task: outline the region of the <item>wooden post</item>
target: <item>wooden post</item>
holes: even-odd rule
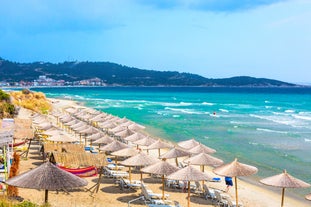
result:
[[[188,207],[190,207],[190,181],[188,181]]]
[[[49,190],[45,189],[45,204],[49,203],[48,202],[48,191]]]
[[[285,206],[284,205],[284,200],[285,188],[282,188],[282,194],[281,203],[281,207]]]
[[[235,185],[236,199],[236,206],[238,207],[238,189],[237,182],[237,178],[235,175]]]
[[[164,173],[162,176],[162,200],[164,200],[164,181],[165,183],[164,177]]]

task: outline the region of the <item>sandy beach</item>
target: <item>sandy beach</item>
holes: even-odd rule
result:
[[[128,206],[129,201],[141,196],[141,190],[121,190],[115,180],[111,178],[104,177],[101,183],[99,192],[92,195],[86,189],[94,185],[98,181],[98,176],[85,178],[88,182],[88,186],[75,190],[69,191],[69,193],[61,192],[49,192],[49,203],[53,206],[73,206],[77,207],[82,206],[105,206],[109,207],[118,206]],[[267,187],[259,183],[249,183],[242,178],[238,180],[238,185],[239,199],[245,207],[267,207],[280,206],[281,198],[281,189]],[[20,173],[30,170],[42,164],[42,158],[39,154],[39,145],[35,142],[31,147],[28,158],[27,160],[21,160],[20,167]],[[24,199],[40,204],[42,204],[44,199],[44,190],[36,190],[19,188],[19,195]],[[183,193],[180,189],[166,188],[164,192],[170,194],[169,199],[174,200],[179,202],[181,206],[187,206],[187,193]],[[161,180],[158,178],[151,177],[147,174],[144,174],[144,182],[153,192],[160,193],[162,189]],[[310,206],[311,202],[307,201],[302,197],[297,199],[286,195],[285,200],[285,206],[290,207],[301,207]],[[200,206],[214,206],[214,204],[211,200],[207,200],[198,194],[191,193],[191,206],[197,207]],[[76,107],[78,104],[72,101],[51,99],[52,102],[58,102],[57,107],[67,107],[72,106]],[[223,180],[220,182],[209,182],[207,186],[222,190],[225,190],[226,186]],[[22,108],[19,114],[19,118],[29,118],[31,112]],[[135,201],[129,206],[145,206],[144,201]],[[235,192],[234,187],[228,192],[232,198],[234,198]],[[135,172],[132,178],[138,180],[140,176],[139,172]],[[157,153],[157,150],[150,150],[149,153],[156,157]]]

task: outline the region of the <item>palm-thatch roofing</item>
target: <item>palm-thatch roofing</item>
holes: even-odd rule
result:
[[[29,171],[16,176],[7,180],[5,183],[9,185],[24,188],[39,189],[51,190],[70,189],[85,186],[89,183],[86,180],[60,169],[49,162],[46,162],[38,167]]]
[[[195,165],[203,165],[214,166],[218,166],[223,164],[223,162],[222,160],[212,156],[205,153],[201,153],[196,155],[195,155],[183,161],[183,162]]]

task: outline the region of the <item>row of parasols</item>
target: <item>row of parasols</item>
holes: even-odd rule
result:
[[[67,112],[71,113],[71,116],[56,114],[63,124],[71,127],[76,124],[77,120],[73,120],[72,115],[84,120],[88,120],[92,122],[103,121],[103,123],[96,125],[107,126],[106,130],[108,133],[108,128],[114,126],[109,132],[113,132],[117,136],[121,137],[125,141],[133,143],[138,146],[149,146],[145,149],[159,149],[159,157],[165,159],[176,158],[176,164],[178,164],[177,157],[189,156],[189,152],[195,154],[189,162],[189,164],[194,164],[202,165],[204,170],[204,165],[209,165],[213,166],[222,165],[222,161],[207,154],[215,153],[215,150],[199,143],[192,139],[187,141],[178,143],[182,148],[187,149],[187,151],[174,147],[173,149],[171,144],[159,140],[155,140],[140,133],[131,131],[128,126],[122,124],[128,122],[126,119],[115,119],[115,117],[110,117],[110,115],[94,113],[89,111],[68,108]],[[235,179],[236,204],[238,207],[238,200],[237,181],[236,177],[251,175],[257,172],[257,168],[247,165],[239,163],[235,159],[232,163],[218,167],[213,171],[218,175],[234,177]],[[261,180],[262,183],[282,188],[282,197],[281,206],[284,206],[284,196],[285,188],[290,188],[309,187],[310,185],[291,176],[285,171],[282,174]],[[115,155],[117,161],[117,156],[122,156],[122,152],[115,152],[129,147],[128,145],[114,140],[105,134],[105,136],[97,132],[90,135],[89,138],[99,143],[108,144],[105,146],[100,148],[100,150],[114,152],[112,155]],[[189,173],[184,173],[185,177],[174,177],[174,174],[171,175],[162,173],[162,177],[169,175],[168,178],[176,179],[193,181],[197,181],[197,179],[208,180],[206,177],[200,177],[194,173],[192,168],[188,164],[188,167],[181,170],[191,169]],[[171,148],[171,150],[160,156],[160,148]],[[132,166],[129,162],[132,157],[120,163],[126,166]],[[133,166],[137,166],[137,159],[133,164]],[[188,177],[191,173],[195,175],[194,177]],[[140,166],[150,165],[147,162]],[[76,127],[80,128],[81,126],[77,125],[72,128]],[[81,128],[83,130],[87,130],[87,126],[86,128]],[[146,157],[142,160],[147,161]],[[125,153],[128,155],[131,153],[127,152]],[[163,164],[167,162],[159,162]],[[120,124],[118,127],[116,123]],[[155,169],[162,169],[158,167]],[[113,122],[111,121],[118,121],[119,122]],[[112,126],[111,123],[115,123]]]
[[[45,189],[45,202],[48,202],[48,190],[62,190],[85,186],[88,184],[86,180],[69,173],[58,168],[49,162],[47,162],[36,168],[12,178],[8,179],[5,183],[12,186],[35,189]],[[206,174],[193,167],[191,164],[197,163],[198,159],[194,156],[186,160],[189,164],[187,167],[180,169],[163,160],[160,161],[144,153],[141,152],[136,155],[129,158],[121,162],[122,165],[129,166],[148,166],[141,169],[141,172],[156,174],[162,176],[162,196],[164,199],[164,178],[168,179],[188,181],[188,206],[190,206],[190,181],[195,181],[210,180],[210,177]],[[257,168],[252,166],[241,163],[235,159],[233,162],[216,167],[213,171],[215,173],[222,176],[228,176],[236,178],[235,179],[236,206],[238,206],[238,188],[237,177],[242,176],[246,176],[254,174],[257,172]],[[293,188],[310,187],[310,185],[290,175],[285,171],[278,175],[262,179],[260,182],[267,185],[274,186],[282,188],[282,195],[281,206],[284,206],[284,196],[285,188]],[[310,199],[310,195],[305,198]]]

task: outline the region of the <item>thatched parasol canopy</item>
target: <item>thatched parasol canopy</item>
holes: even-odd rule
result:
[[[143,139],[146,137],[147,137],[147,136],[139,132],[137,132],[133,134],[124,138],[124,140],[128,141],[133,142]]]
[[[146,148],[149,149],[156,149],[171,148],[172,146],[172,144],[165,142],[159,139],[160,140],[158,140]]]
[[[239,163],[236,158],[233,162],[226,164],[223,165],[218,167],[213,170],[214,173],[222,176],[233,177],[235,178],[235,183],[236,201],[236,206],[238,206],[238,199],[237,180],[237,176],[248,176],[257,173],[258,169],[256,167],[240,163]]]
[[[70,136],[61,132],[58,134],[52,135],[52,136],[47,138],[47,140],[57,142],[76,142],[79,140],[76,137]]]
[[[148,150],[154,149],[158,149],[158,154],[160,158],[161,151],[160,153],[160,149],[171,148],[173,145],[169,143],[163,141],[159,139],[160,140],[158,140],[147,147]]]
[[[223,162],[222,160],[212,156],[205,153],[201,153],[196,155],[195,155],[183,161],[183,162],[195,165],[202,165],[215,166],[213,167],[218,166],[223,164]]]
[[[191,139],[183,141],[177,143],[178,145],[179,146],[185,149],[190,149],[200,144],[199,142],[194,139]]]
[[[53,190],[70,189],[85,186],[89,183],[86,180],[58,168],[51,163],[47,162],[38,167],[29,171],[16,176],[5,181],[5,183],[9,185],[23,188],[38,189],[43,189],[46,191],[45,196],[45,202],[47,202],[48,198],[47,190]]]
[[[101,132],[97,132],[97,133],[92,134],[86,137],[86,139],[90,140],[94,141],[92,140],[97,140],[105,136],[105,134]],[[114,139],[111,139],[111,143],[112,141]]]
[[[136,155],[129,158],[121,162],[120,164],[127,166],[146,166],[152,164],[153,164],[159,161],[159,160],[142,152],[141,152]]]
[[[284,170],[283,173],[260,180],[260,182],[266,185],[283,188],[282,189],[282,192],[281,207],[285,206],[284,205],[284,200],[285,188],[303,188],[310,187],[310,184],[307,183],[292,176],[285,171],[287,170]]]
[[[169,175],[179,170],[180,169],[176,167],[165,161],[161,161],[154,164],[148,166],[140,170],[142,171],[142,172],[154,174],[161,175],[162,177],[162,199],[164,199],[164,192],[165,176]]]
[[[193,154],[197,154],[202,153],[211,154],[216,152],[216,150],[206,146],[202,144],[200,144],[196,146],[190,149],[189,148],[189,152]]]
[[[102,137],[93,142],[93,144],[108,144],[113,142],[115,140],[113,138],[107,135],[106,135]]]
[[[138,140],[132,143],[142,146],[148,146],[154,143],[155,141],[156,143],[156,140],[150,137],[145,137],[144,139]]]
[[[142,152],[141,152],[136,155],[129,158],[121,162],[120,163],[120,164],[126,166],[131,167],[140,166],[138,167],[147,166],[153,164],[159,161],[159,160]],[[129,172],[130,176],[129,178],[131,181],[131,171]],[[142,179],[142,171],[141,173],[141,181]],[[131,169],[130,167],[129,170]]]
[[[124,157],[129,157],[137,155],[139,152],[136,148],[128,147],[123,149],[110,153],[112,154],[110,155]]]
[[[128,129],[135,131],[137,131],[145,129],[145,127],[141,125],[136,123],[132,123],[132,124],[128,126]]]
[[[89,126],[89,127],[83,130],[80,130],[79,133],[84,134],[95,134],[99,132],[99,130],[97,128]]]
[[[114,134],[116,136],[123,138],[127,137],[135,133],[135,132],[129,129],[125,129],[125,130],[120,131]]]
[[[162,159],[164,158],[167,159],[175,158],[176,164],[177,167],[178,165],[178,159],[176,158],[181,157],[190,156],[191,154],[183,149],[174,147],[164,154],[159,157]]]
[[[202,172],[190,165],[188,165],[188,166],[179,170],[178,171],[167,176],[167,179],[179,180],[188,181],[188,207],[190,206],[190,181],[195,181],[210,180],[211,178],[206,174]]]
[[[128,147],[128,145],[126,145],[126,144],[116,140],[115,140],[109,144],[106,145],[106,146],[99,148],[99,150],[104,151],[112,151],[112,152],[120,150]]]
[[[215,173],[222,176],[234,177],[239,176],[248,176],[257,173],[258,169],[256,167],[245,164],[243,164],[237,161],[237,159],[236,158],[233,162],[226,164],[223,165],[218,167],[213,170],[214,172]]]

